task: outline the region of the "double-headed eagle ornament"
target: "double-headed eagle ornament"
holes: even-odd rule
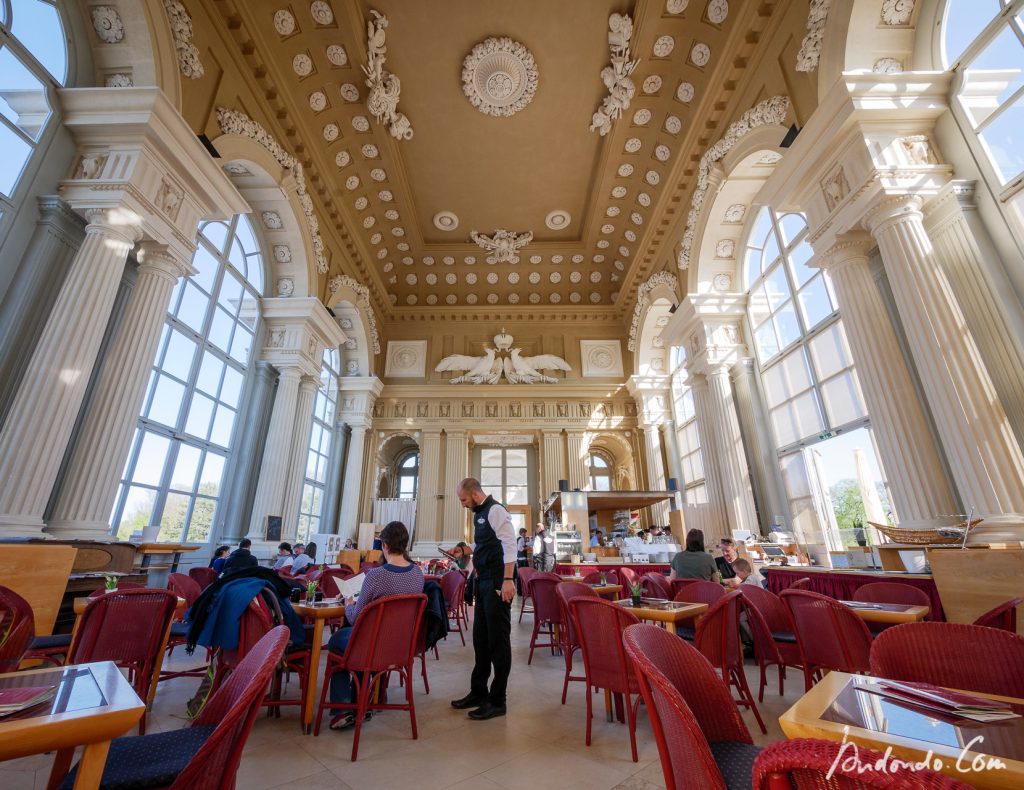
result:
[[[473,356],[456,354],[445,357],[435,368],[435,372],[467,371],[461,375],[451,379],[449,383],[498,384],[503,375],[509,384],[558,383],[560,379],[539,372],[548,369],[567,371],[572,370],[563,358],[550,354],[523,357],[520,348],[512,348],[513,337],[503,330],[494,338],[495,347],[485,346],[484,356]]]

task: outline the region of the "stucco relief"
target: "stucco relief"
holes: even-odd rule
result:
[[[611,126],[628,108],[637,88],[630,77],[639,61],[630,59],[630,40],[633,30],[633,21],[629,15],[613,13],[609,19],[609,29],[608,40],[610,51],[610,65],[602,69],[600,76],[609,93],[604,99],[601,106],[593,115],[589,130],[598,131],[602,137],[611,130]]]
[[[463,91],[472,105],[485,114],[497,117],[508,117],[517,113],[531,102],[539,83],[539,75],[533,55],[523,44],[507,37],[491,37],[476,45],[463,62],[462,76]]]
[[[915,0],[883,0],[881,8],[881,18],[883,23],[888,26],[898,26],[907,25],[910,21],[915,5]]]
[[[367,108],[379,123],[388,125],[391,136],[398,140],[410,140],[414,133],[409,120],[405,115],[397,110],[400,97],[401,85],[399,78],[383,68],[386,58],[385,30],[389,24],[387,18],[371,8],[373,19],[368,22],[368,37],[367,41],[368,63],[362,68],[367,77],[365,83],[369,89],[367,100]]]
[[[633,313],[627,349],[635,352],[639,334],[641,317],[648,303],[648,294],[655,288],[663,285],[671,288],[674,292],[678,292],[678,278],[669,272],[662,271],[654,274],[638,288],[637,300]]]
[[[427,340],[409,340],[407,341],[389,341],[387,351],[385,366],[385,376],[400,378],[424,378],[426,373]]]
[[[813,72],[818,68],[825,27],[832,0],[811,0],[806,26],[807,32],[803,39],[797,57],[796,70],[803,72]]]
[[[614,377],[623,375],[623,367],[620,340],[580,340],[581,360],[582,377]]]
[[[95,6],[90,9],[92,25],[98,37],[105,43],[112,44],[121,42],[125,38],[124,24],[116,7],[110,6]]]
[[[381,349],[376,318],[370,303],[368,288],[348,275],[338,275],[328,280],[328,289],[333,296],[343,287],[348,287],[357,294],[357,303],[366,316],[369,326],[372,345],[374,354],[379,354]]]
[[[198,79],[204,76],[205,71],[197,47],[192,43],[193,35],[192,19],[183,5],[176,0],[164,0],[164,6],[170,25],[174,40],[180,70],[183,75],[190,79]]]

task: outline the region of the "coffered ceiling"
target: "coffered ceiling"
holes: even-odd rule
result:
[[[725,0],[443,0],[329,0],[260,0],[237,6],[315,165],[327,185],[331,204],[354,239],[354,247],[395,312],[493,305],[506,310],[558,305],[560,309],[622,307],[624,286],[674,260],[675,245],[664,239],[668,218],[681,210],[674,187],[694,157],[694,140],[703,132],[696,108],[710,106],[703,94],[733,66],[725,50],[736,13]],[[629,42],[635,96],[605,137],[588,127],[609,91],[601,72],[610,65],[609,16],[629,13],[635,24]],[[412,138],[396,140],[367,107],[367,27],[375,11],[385,16],[383,69],[401,80],[397,111],[409,118]],[[490,237],[500,228],[533,238],[515,253],[520,260],[488,262],[489,253],[470,238],[471,231]],[[464,76],[498,104],[523,91],[512,111],[483,112],[465,95]],[[484,46],[497,52],[475,73],[463,70],[467,55],[490,38],[512,40]],[[658,238],[659,256],[649,253]]]

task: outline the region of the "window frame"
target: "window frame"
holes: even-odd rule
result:
[[[338,481],[330,481],[326,477],[334,447],[334,423],[337,418],[337,402],[340,378],[341,356],[339,348],[328,347],[322,353],[320,383],[317,388],[307,441],[307,453],[304,467],[302,489],[297,517],[296,538],[308,542],[310,535],[324,531],[313,527],[314,521],[319,525],[323,522],[327,488]],[[321,447],[313,447],[313,439],[317,426],[328,438],[325,452],[321,452]],[[321,480],[309,476],[310,464],[315,459],[315,469],[323,469],[325,479]],[[330,418],[326,419],[329,407]],[[314,502],[318,505],[314,511]]]

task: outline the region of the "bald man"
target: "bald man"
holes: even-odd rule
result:
[[[506,688],[511,666],[511,603],[515,595],[514,569],[516,561],[516,538],[510,515],[505,507],[484,492],[478,480],[468,477],[457,486],[457,494],[462,505],[473,512],[474,541],[472,559],[472,570],[476,578],[476,597],[473,630],[474,666],[469,694],[451,703],[452,707],[458,709],[472,708],[468,715],[473,720],[483,720],[506,715]],[[494,675],[488,690],[492,666]]]

